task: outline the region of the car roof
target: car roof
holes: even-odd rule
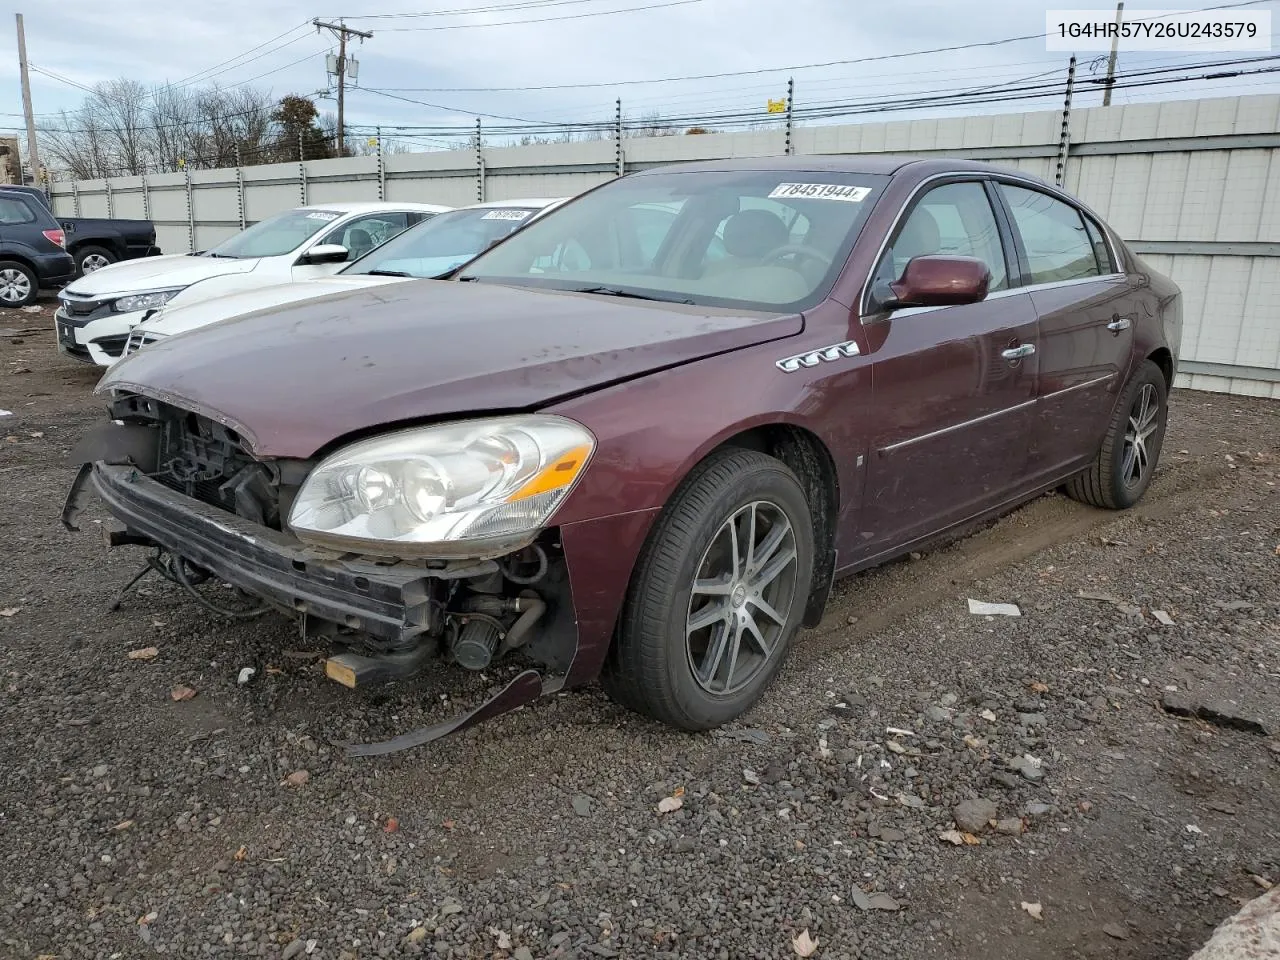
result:
[[[397,210],[409,210],[438,213],[450,211],[455,208],[443,205],[406,201],[367,201],[360,202],[311,203],[294,209],[311,210],[320,210],[347,214]]]
[[[764,171],[777,172],[833,172],[892,176],[906,172],[928,175],[948,171],[1014,174],[1021,178],[1041,182],[1039,178],[1020,170],[968,159],[887,154],[831,154],[727,159],[671,164],[632,174],[639,177],[664,172]]]
[[[495,201],[489,201],[472,204],[460,209],[502,208],[521,207],[543,208],[558,203],[563,202],[570,198],[564,197],[556,198],[524,198]]]

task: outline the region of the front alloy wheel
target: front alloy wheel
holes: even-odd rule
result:
[[[802,619],[813,573],[813,524],[805,494],[794,473],[785,464],[765,454],[741,449],[718,451],[694,469],[667,504],[641,551],[602,679],[608,695],[624,705],[684,730],[706,730],[733,720],[755,703],[777,672]]]
[[[732,695],[747,686],[770,661],[794,604],[798,562],[794,531],[784,511],[777,504],[755,500],[726,520],[707,547],[692,587],[686,626],[686,649],[695,681],[710,695]]]

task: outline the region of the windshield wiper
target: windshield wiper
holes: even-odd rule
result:
[[[375,269],[364,272],[364,275],[384,276],[409,278],[414,276],[407,272],[401,271]]]
[[[629,291],[618,288],[603,286],[592,286],[590,287],[570,288],[565,292],[585,293],[660,302],[664,302],[693,305],[694,301],[688,298],[666,297]]]

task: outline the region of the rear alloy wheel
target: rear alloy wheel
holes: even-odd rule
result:
[[[1167,422],[1167,387],[1163,372],[1153,361],[1144,362],[1129,383],[1117,406],[1098,456],[1088,470],[1068,482],[1065,490],[1072,498],[1097,507],[1112,509],[1125,509],[1137,503],[1149,486],[1159,458]]]
[[[23,264],[12,261],[0,261],[0,307],[18,308],[35,302],[38,294],[38,282],[33,272]]]
[[[776,674],[802,618],[811,583],[813,563],[813,525],[805,495],[794,474],[778,460],[754,451],[728,450],[712,455],[688,478],[659,518],[639,559],[612,650],[602,678],[609,695],[626,706],[687,731],[710,729],[736,718],[753,705]]]
[[[107,266],[117,261],[117,257],[108,250],[95,246],[86,246],[78,250],[75,255],[76,266],[78,273],[82,276]]]

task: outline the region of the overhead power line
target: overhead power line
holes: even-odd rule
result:
[[[624,8],[562,15],[557,16],[488,23],[468,23],[423,27],[390,27],[380,28],[384,32],[425,32],[502,27],[582,19],[667,8],[702,3],[706,0],[670,0],[664,2]]]
[[[1047,34],[1041,32],[989,41],[981,41],[896,53],[829,61],[714,73],[672,76],[658,78],[534,85],[475,87],[450,87],[380,88],[387,92],[408,93],[476,93],[610,88],[615,87],[730,78],[872,63],[928,55],[994,47],[1030,40],[1043,39]],[[1242,0],[1236,2],[1204,7],[1190,11],[1179,11],[1178,15],[1248,6],[1272,2],[1272,0]]]
[[[345,19],[412,19],[492,13],[500,13],[557,6],[576,5],[587,3],[609,2],[609,0],[520,0],[520,2],[493,4],[484,6],[417,12],[370,14],[348,14]]]

